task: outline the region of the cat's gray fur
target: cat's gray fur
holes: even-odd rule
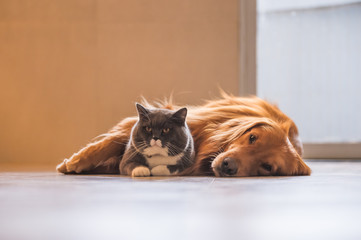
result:
[[[183,108],[176,111],[165,109],[148,109],[137,103],[136,105],[138,113],[139,119],[132,129],[130,139],[127,145],[126,149],[119,167],[121,174],[135,176],[164,175],[173,175],[178,173],[190,166],[194,160],[194,146],[193,139],[186,123],[187,108]]]

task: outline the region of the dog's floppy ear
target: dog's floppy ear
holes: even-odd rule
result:
[[[295,124],[292,120],[289,120],[281,124],[280,125],[280,126],[282,129],[290,138],[294,136],[295,135],[299,136],[298,135],[298,130]]]
[[[286,171],[284,175],[309,175],[311,174],[311,170],[306,164],[298,153],[295,148],[289,140],[288,138],[287,141],[286,150],[284,153],[283,157],[286,161],[286,166],[284,170]]]
[[[295,124],[292,120],[289,120],[279,125],[286,134],[299,155],[302,156],[303,154],[303,148],[302,143],[299,137],[298,132],[297,126]]]
[[[297,174],[295,175],[309,175],[311,174],[311,170],[305,163],[301,158],[298,162],[297,160]]]

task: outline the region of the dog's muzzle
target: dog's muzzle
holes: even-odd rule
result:
[[[237,164],[236,159],[228,157],[227,157],[223,159],[220,170],[222,174],[222,175],[226,175],[231,176],[237,173],[238,168]]]

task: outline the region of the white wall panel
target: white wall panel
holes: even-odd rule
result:
[[[304,142],[328,143],[339,142],[361,142],[361,7],[361,3],[334,7],[276,12],[259,12],[258,19],[257,63],[258,67],[257,73],[258,77],[257,92],[259,96],[278,103],[281,109],[294,119],[300,130],[300,135]],[[267,1],[261,0],[259,4]]]

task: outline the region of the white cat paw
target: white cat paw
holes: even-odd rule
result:
[[[167,166],[165,165],[159,165],[151,169],[151,174],[154,176],[166,176],[171,175],[171,174]]]
[[[141,166],[134,168],[132,171],[132,172],[131,176],[134,177],[145,177],[150,176],[150,172],[149,168],[142,166]]]

